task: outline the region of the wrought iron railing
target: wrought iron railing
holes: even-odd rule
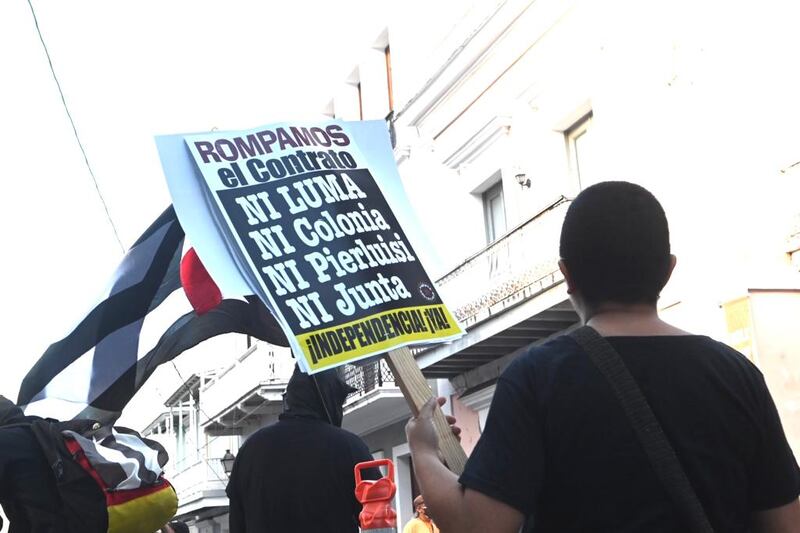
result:
[[[510,231],[505,235],[468,259],[437,281],[437,285],[445,296],[456,318],[468,326],[476,322],[479,316],[496,305],[517,300],[523,291],[534,292],[545,289],[560,279],[558,268],[558,241],[561,225],[570,202],[566,197],[561,197],[525,222]]]
[[[387,386],[395,387],[395,378],[389,367],[383,359],[377,360],[359,364],[349,364],[344,366],[344,378],[348,385],[358,390],[348,396],[348,401],[361,397],[374,390]]]

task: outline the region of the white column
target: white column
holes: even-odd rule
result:
[[[411,519],[414,514],[412,492],[410,450],[408,444],[403,444],[392,448],[392,459],[395,466],[395,481],[397,489],[394,504],[398,519],[397,524],[401,526]]]
[[[178,428],[177,451],[176,455],[177,457],[177,462],[182,463],[185,455],[184,435],[183,422],[183,404],[182,400],[179,400],[178,407]]]
[[[189,428],[188,441],[190,445],[190,452],[193,463],[198,460],[198,448],[199,444],[197,440],[195,408],[195,402],[193,394],[190,391],[189,400],[189,411],[188,415],[189,419]]]

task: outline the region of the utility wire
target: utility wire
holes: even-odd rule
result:
[[[89,162],[87,155],[78,134],[75,123],[68,108],[63,91],[55,72],[49,52],[44,40],[32,2],[27,0],[34,20],[36,30],[46,55],[50,70],[59,92],[64,109],[67,115],[77,142],[92,180],[116,239],[123,253],[127,250],[121,240],[115,224],[110,214],[108,207],[100,189],[97,180]]]

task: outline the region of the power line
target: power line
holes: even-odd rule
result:
[[[68,108],[62,88],[56,75],[48,49],[43,38],[35,11],[33,6],[31,0],[27,0],[34,20],[36,30],[46,55],[50,70],[59,92],[64,109],[67,115],[77,142],[92,180],[116,239],[123,253],[127,251],[121,240],[115,224],[110,214],[108,207],[100,189],[97,180],[89,162],[87,155],[78,134],[74,121]]]

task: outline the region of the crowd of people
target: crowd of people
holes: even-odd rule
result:
[[[605,182],[586,188],[572,202],[564,220],[560,242],[560,266],[573,305],[585,327],[536,346],[517,358],[499,377],[485,428],[460,478],[443,465],[431,416],[445,399],[430,400],[405,428],[421,493],[414,501],[415,517],[403,527],[403,533],[472,532],[665,532],[696,531],[778,533],[800,533],[800,471],[761,373],[747,358],[720,342],[676,328],[659,318],[656,302],[677,263],[671,252],[667,217],[655,196],[640,186],[624,182]],[[372,458],[361,438],[341,428],[344,401],[351,390],[335,370],[311,376],[296,371],[288,385],[279,421],[252,434],[240,449],[228,483],[230,533],[357,533],[360,507],[354,496],[353,465]],[[36,527],[35,516],[58,511],[40,503],[46,494],[48,465],[36,454],[24,427],[13,424],[20,414],[7,405],[0,415],[0,454],[0,500],[12,520],[12,533],[55,531]],[[185,524],[172,522],[161,531],[188,532]],[[454,419],[447,417],[455,433],[459,431]],[[26,490],[26,483],[37,483],[37,490]],[[378,479],[377,469],[364,477]]]

